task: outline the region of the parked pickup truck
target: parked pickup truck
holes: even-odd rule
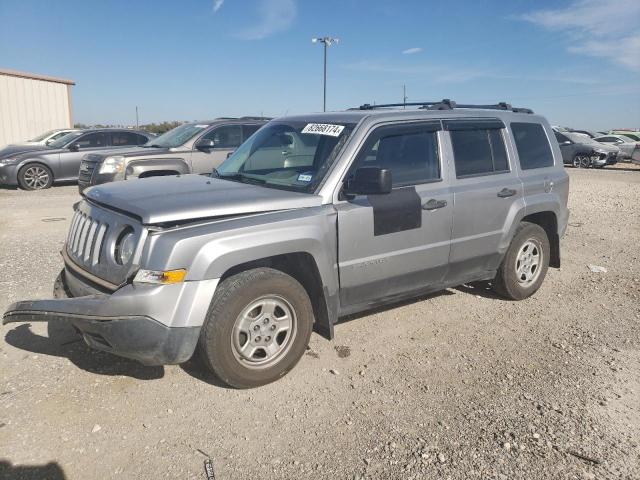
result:
[[[89,154],[84,157],[80,166],[78,186],[81,193],[89,186],[123,180],[192,173],[209,173],[220,164],[244,141],[266,123],[267,119],[254,117],[243,117],[238,119],[226,118],[219,118],[215,120],[182,124],[141,147],[124,151],[103,151]]]
[[[412,109],[367,105],[345,112],[291,116],[273,120],[248,140],[209,177],[199,175],[153,178],[140,182],[118,182],[89,189],[77,205],[63,253],[64,268],[54,284],[54,299],[22,301],[8,307],[3,323],[44,321],[71,322],[89,346],[155,365],[186,362],[198,351],[203,363],[223,382],[242,389],[272,382],[289,372],[303,355],[313,329],[330,339],[339,317],[473,281],[490,281],[497,293],[510,300],[523,300],[539,290],[549,266],[560,267],[560,239],[567,227],[569,181],[553,131],[545,118],[506,104],[459,107],[449,100]]]

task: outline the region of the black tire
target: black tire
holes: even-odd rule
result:
[[[538,225],[528,222],[521,222],[517,229],[498,271],[493,283],[494,291],[505,298],[513,300],[522,300],[534,294],[540,287],[547,273],[550,257],[550,244],[545,230]],[[526,274],[519,275],[518,268],[521,251],[526,243],[534,249],[529,252],[534,252],[537,248],[541,257],[530,282],[525,280]],[[526,256],[526,250],[521,254]]]
[[[252,388],[272,382],[282,377],[294,367],[302,356],[308,344],[313,326],[314,317],[311,303],[307,293],[300,283],[285,273],[269,268],[258,268],[239,273],[222,281],[216,290],[201,332],[198,344],[198,355],[203,364],[224,383],[235,388]],[[235,344],[242,328],[234,328],[243,323],[242,318],[250,318],[252,310],[246,311],[257,302],[266,301],[273,297],[286,303],[292,313],[292,327],[288,333],[286,349],[282,346],[275,347],[282,349],[281,355],[267,361],[274,362],[263,367],[255,364],[261,360],[257,358],[244,359]],[[259,320],[250,330],[256,329],[255,337],[245,335],[246,345],[256,346],[253,342],[265,341],[272,338],[262,331],[263,320]],[[261,311],[254,318],[259,319],[266,314]],[[275,328],[275,313],[270,328]],[[264,348],[264,356],[269,355]],[[258,352],[261,347],[257,344]]]
[[[53,174],[50,168],[43,164],[39,163],[28,163],[19,170],[17,177],[20,187],[25,190],[40,190],[50,188],[53,183]]]

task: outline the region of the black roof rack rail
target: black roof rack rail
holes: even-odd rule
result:
[[[496,104],[458,104],[454,101],[449,99],[445,99],[435,102],[414,102],[402,103],[380,104],[373,105],[369,104],[361,105],[357,110],[371,110],[379,108],[394,107],[416,106],[420,109],[435,110],[450,110],[459,108],[466,109],[481,109],[498,110],[511,111],[517,113],[525,113],[532,114],[533,110],[526,108],[513,107],[509,104],[505,102],[500,102]]]
[[[257,116],[244,116],[239,118],[242,120],[271,120],[272,118],[273,117]]]

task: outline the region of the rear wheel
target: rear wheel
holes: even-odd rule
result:
[[[540,287],[546,275],[548,268],[550,256],[550,244],[545,230],[537,224],[522,222],[518,227],[496,276],[493,287],[496,292],[506,298],[514,300],[522,300],[534,294]]]
[[[21,188],[28,190],[38,190],[50,188],[53,182],[53,175],[51,170],[46,165],[34,163],[32,164],[28,164],[21,168],[18,173],[18,182]]]
[[[282,377],[295,366],[303,354],[309,341],[313,325],[313,312],[310,300],[304,288],[293,278],[277,270],[266,268],[259,268],[239,273],[224,280],[217,288],[200,335],[198,347],[199,355],[206,367],[225,383],[236,388],[251,388],[272,382]]]

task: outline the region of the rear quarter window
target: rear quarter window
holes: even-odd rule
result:
[[[510,125],[518,154],[521,168],[524,170],[548,167],[554,165],[554,160],[549,141],[541,124],[535,123],[516,123]]]

